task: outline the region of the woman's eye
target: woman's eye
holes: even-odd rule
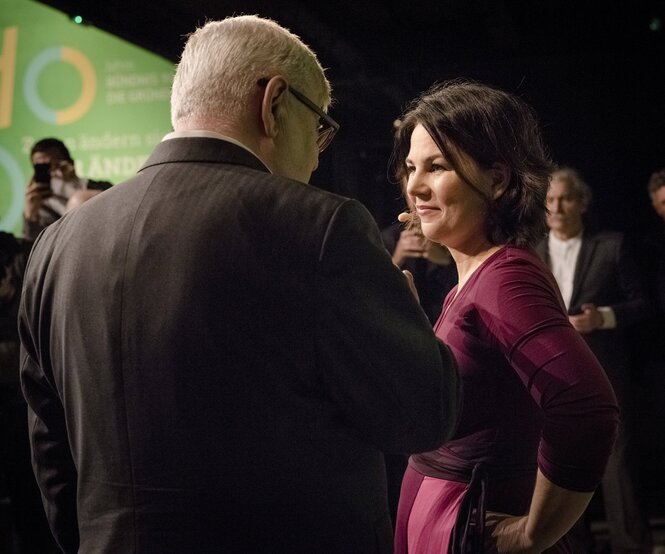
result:
[[[413,173],[415,171],[415,167],[413,166],[406,166],[405,170],[407,175]]]

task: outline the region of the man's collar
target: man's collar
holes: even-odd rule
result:
[[[581,241],[584,232],[583,229],[578,234],[574,236],[567,239],[561,239],[556,236],[553,231],[549,231],[549,236],[550,244],[554,243],[558,245],[563,245]]]
[[[180,131],[174,131],[166,135],[162,140],[163,141],[179,138],[209,138],[226,141],[242,148],[257,158],[266,168],[271,174],[272,172],[266,163],[253,151],[245,145],[236,139],[213,131],[205,130],[184,130]]]

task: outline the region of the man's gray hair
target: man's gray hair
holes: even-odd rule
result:
[[[572,188],[572,192],[580,199],[584,206],[588,207],[592,201],[592,191],[590,187],[577,171],[575,169],[568,167],[562,167],[552,173],[551,181],[560,180],[569,183]]]
[[[308,86],[315,87],[325,93],[324,108],[330,103],[330,85],[314,52],[295,35],[272,20],[252,15],[245,15],[209,22],[190,35],[183,52],[173,82],[171,98],[171,119],[174,129],[179,121],[203,118],[222,118],[234,122],[245,111],[249,97],[255,92],[259,78],[270,78],[277,74],[284,76],[294,87],[307,90]]]

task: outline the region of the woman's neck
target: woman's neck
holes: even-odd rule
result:
[[[452,256],[456,263],[458,274],[458,292],[462,288],[475,271],[482,265],[484,261],[497,251],[503,247],[503,245],[494,245],[485,240],[481,244],[477,244],[474,248],[466,248],[463,250],[458,250],[453,248],[449,248]]]

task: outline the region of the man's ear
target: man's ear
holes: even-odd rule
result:
[[[275,76],[269,80],[265,87],[261,107],[261,117],[262,129],[266,136],[274,139],[278,135],[280,128],[279,122],[283,114],[285,99],[288,92],[288,85],[285,79],[280,76]]]
[[[510,183],[511,175],[511,170],[506,164],[498,163],[494,163],[490,169],[490,173],[492,181],[492,199],[495,200],[502,196]]]

